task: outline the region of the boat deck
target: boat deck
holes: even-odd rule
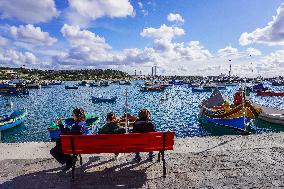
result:
[[[254,104],[254,106],[261,108],[263,112],[259,115],[259,119],[272,123],[282,125],[284,126],[284,110],[279,110],[275,108],[263,106],[258,104]]]

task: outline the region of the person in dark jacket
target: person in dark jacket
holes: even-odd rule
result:
[[[107,114],[106,123],[98,132],[98,134],[118,134],[125,133],[125,129],[119,126],[118,120],[116,119],[115,114],[114,112],[111,112]]]
[[[146,109],[143,109],[139,111],[138,116],[138,120],[134,123],[133,128],[133,133],[142,133],[151,132],[155,132],[156,130],[155,124],[153,123],[151,119],[151,115],[150,111]],[[134,159],[135,161],[140,162],[141,160],[140,154],[141,153],[137,152]],[[153,152],[149,152],[149,159],[151,162],[154,156]]]
[[[111,112],[107,114],[106,122],[107,122],[98,132],[98,134],[122,134],[126,132],[125,129],[119,126],[118,121],[115,116],[115,113],[113,112]],[[118,158],[119,154],[120,153],[115,153],[115,158]]]
[[[76,135],[81,135],[85,134],[86,128],[86,121],[84,110],[81,108],[75,108],[72,113],[72,117],[73,115],[74,122],[70,128],[65,125],[62,124],[62,118],[58,118],[56,119],[56,123],[59,125],[61,133],[61,135],[67,134]],[[52,149],[50,151],[51,155],[60,163],[62,164],[66,164],[66,166],[63,171],[65,171],[69,170],[72,166],[72,156],[68,154],[63,154],[62,149],[60,138],[56,140],[56,146]]]

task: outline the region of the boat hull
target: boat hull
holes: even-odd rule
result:
[[[204,119],[212,123],[220,125],[227,127],[236,129],[244,131],[246,130],[246,124],[244,124],[248,122],[251,120],[247,117],[241,117],[228,119],[226,118],[221,119],[219,118],[211,118],[205,115],[201,117],[205,118]]]
[[[4,125],[0,124],[0,131],[4,131],[5,130],[10,129],[18,125],[19,125],[25,121],[26,121],[27,117],[27,113],[25,111],[24,113],[10,121],[6,121],[8,122],[3,124]]]

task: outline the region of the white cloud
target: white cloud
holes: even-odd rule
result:
[[[56,9],[54,0],[5,0],[1,0],[0,3],[0,18],[4,19],[7,18],[15,18],[25,23],[35,23],[46,22],[59,15],[59,13]]]
[[[10,32],[13,37],[13,38],[17,40],[17,42],[21,42],[30,44],[34,46],[50,46],[57,42],[57,39],[50,36],[48,32],[43,32],[40,27],[36,27],[30,24],[24,26],[22,25],[18,26],[20,27],[12,26],[9,28]]]
[[[251,48],[247,48],[246,51],[248,55],[257,56],[258,56],[262,55],[261,51],[257,50],[259,49]]]
[[[88,25],[91,20],[95,20],[102,17],[108,17],[112,18],[121,17],[133,16],[135,13],[133,8],[129,0],[92,0],[94,1],[86,0],[69,0],[69,6],[70,6],[69,10],[66,14],[67,19],[70,24],[73,25],[77,25],[85,27]]]
[[[15,65],[20,66],[24,64],[30,65],[34,65],[37,64],[37,60],[35,56],[35,55],[30,52],[24,52],[24,53],[13,50],[8,50],[4,51],[0,51],[0,60],[1,64],[3,64],[7,66],[11,66]]]
[[[225,48],[221,49],[218,50],[218,56],[221,57],[227,57],[231,58],[229,57],[234,57],[238,56],[239,52],[238,53],[238,49],[234,48],[231,46],[226,46]]]
[[[140,34],[142,37],[152,37],[156,39],[172,40],[173,37],[183,35],[185,34],[184,30],[182,28],[170,26],[166,26],[164,23],[160,28],[153,28],[151,27],[144,29],[143,30]]]
[[[0,46],[5,46],[7,44],[8,40],[5,38],[0,36]]]
[[[284,50],[280,50],[276,51],[267,56],[264,57],[263,62],[274,63],[272,64],[280,65],[284,67]]]
[[[178,14],[170,13],[167,17],[168,21],[173,22],[177,22],[184,23],[184,20],[180,14]]]
[[[258,28],[254,31],[250,33],[246,32],[242,33],[239,39],[239,43],[244,46],[247,45],[254,43],[263,43],[269,45],[284,45],[284,4],[283,2],[277,10],[277,15],[273,17],[272,21],[267,24],[268,25],[263,28]]]

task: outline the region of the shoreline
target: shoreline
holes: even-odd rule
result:
[[[28,188],[38,188],[44,182],[48,188],[68,188],[72,187],[79,188],[112,188],[116,187],[153,188],[188,188],[192,187],[203,188],[249,188],[253,187],[262,188],[277,188],[284,187],[284,132],[279,133],[271,133],[243,136],[217,136],[184,138],[175,138],[174,151],[167,151],[166,155],[167,179],[162,179],[162,163],[150,162],[144,162],[137,164],[132,163],[133,154],[122,154],[118,160],[113,160],[113,154],[105,154],[83,155],[83,167],[77,166],[75,172],[77,180],[73,183],[70,181],[71,177],[71,173],[60,173],[62,166],[55,161],[48,152],[55,144],[51,142],[4,143],[0,143],[0,149],[2,153],[0,155],[0,186],[2,185],[6,188],[14,188],[20,186],[24,186]],[[144,152],[142,158],[146,158]],[[20,184],[25,182],[27,185]]]

